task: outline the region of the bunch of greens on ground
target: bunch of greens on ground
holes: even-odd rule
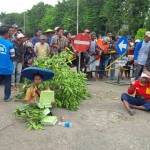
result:
[[[77,110],[79,107],[81,101],[85,99],[88,95],[87,89],[87,85],[86,81],[87,81],[85,74],[81,73],[78,73],[72,70],[69,65],[70,64],[73,57],[72,53],[69,51],[65,51],[61,53],[52,57],[42,58],[37,59],[34,64],[36,66],[53,70],[55,74],[54,78],[51,80],[44,82],[43,83],[40,88],[43,89],[43,90],[48,88],[49,87],[50,89],[55,91],[55,97],[56,103],[58,107],[65,108],[71,110]],[[24,90],[24,94],[25,92],[27,90]],[[26,83],[27,82],[23,83],[26,84]]]
[[[33,104],[31,105],[25,105],[21,107],[16,109],[15,113],[16,117],[24,120],[26,124],[27,128],[35,130],[42,129],[44,128],[44,125],[42,123],[42,119],[46,117],[45,116],[43,112],[44,112],[44,107],[43,109],[36,107],[38,106]]]

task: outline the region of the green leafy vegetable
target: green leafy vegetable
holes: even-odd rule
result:
[[[79,107],[81,101],[85,99],[88,95],[87,88],[86,80],[87,81],[85,74],[81,73],[78,73],[74,71],[72,71],[69,65],[70,64],[73,57],[72,52],[68,50],[61,53],[52,57],[42,58],[40,58],[36,60],[34,65],[42,68],[46,68],[50,69],[54,71],[55,75],[53,79],[45,82],[44,81],[42,85],[40,85],[40,89],[43,90],[49,88],[55,91],[55,99],[58,107],[67,108],[65,109],[73,110],[77,110]],[[26,84],[30,85],[29,84],[26,80],[25,83],[25,87],[27,87]],[[24,88],[24,92],[26,91]]]
[[[25,105],[21,107],[16,109],[15,113],[16,117],[24,120],[26,124],[27,128],[35,130],[40,129],[44,129],[44,127],[42,123],[42,121],[45,117],[46,115],[42,112],[44,112],[44,109],[42,109],[38,108],[36,104],[31,104],[33,105]]]

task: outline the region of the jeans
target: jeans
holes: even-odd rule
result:
[[[19,63],[15,61],[13,62],[14,68],[11,81],[13,82],[11,84],[14,86],[16,82],[17,85],[20,81],[22,68],[22,63]]]
[[[102,55],[100,63],[100,70],[99,74],[100,78],[104,78],[102,77],[106,76],[105,69],[106,66],[108,65],[110,56],[108,55]]]
[[[127,94],[128,93],[123,93],[121,96],[121,100],[123,101],[127,101],[129,104],[137,106],[142,106],[146,109],[144,110],[150,111],[150,104],[149,100],[148,102],[143,99],[138,97],[134,97]]]
[[[0,75],[0,82],[4,82],[3,83],[5,87],[4,92],[4,100],[6,100],[10,98],[11,94],[11,75]]]

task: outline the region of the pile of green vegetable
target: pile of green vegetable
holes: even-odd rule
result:
[[[86,98],[88,96],[87,87],[86,81],[87,81],[85,74],[76,72],[71,70],[69,64],[71,64],[72,56],[73,58],[72,52],[68,51],[65,51],[61,53],[52,57],[43,58],[37,59],[34,65],[42,68],[46,68],[50,69],[54,71],[55,75],[53,79],[45,82],[42,84],[40,88],[42,89],[46,89],[48,87],[52,90],[56,91],[55,92],[55,98],[57,106],[71,110],[76,110],[79,108],[80,102]],[[25,93],[26,90],[25,90],[29,84],[25,82],[24,89],[23,93]]]
[[[24,120],[28,129],[38,130],[39,129],[43,129],[44,127],[43,123],[42,125],[42,120],[47,116],[42,112],[44,112],[44,108],[40,108],[35,104],[31,104],[33,105],[25,105],[16,109],[15,113],[16,117]]]

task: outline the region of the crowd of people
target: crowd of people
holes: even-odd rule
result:
[[[104,35],[98,35],[94,32],[89,30],[90,29],[85,29],[82,34],[87,34],[90,38],[90,45],[89,49],[85,52],[81,52],[81,59],[79,56],[79,53],[77,53],[73,46],[73,41],[75,37],[69,32],[65,30],[61,27],[57,27],[53,30],[49,29],[43,32],[41,30],[37,30],[34,36],[30,37],[26,36],[21,29],[20,30],[17,25],[10,26],[1,26],[0,29],[0,81],[4,80],[3,81],[5,85],[4,100],[9,102],[11,99],[11,89],[17,90],[21,77],[21,73],[22,69],[32,66],[35,59],[42,57],[50,57],[59,53],[63,51],[68,47],[74,54],[74,61],[73,59],[71,67],[76,67],[78,71],[82,71],[86,73],[88,79],[92,79],[97,80],[108,78],[114,80],[116,76],[115,69],[119,70],[119,74],[122,79],[132,77],[132,81],[137,80],[141,77],[141,74],[147,75],[143,77],[150,79],[150,31],[146,31],[144,40],[136,40],[130,36],[125,36],[128,40],[128,49],[126,53],[120,61],[118,58],[119,56],[116,49],[116,44],[121,36],[116,36],[109,32]],[[126,99],[130,99],[127,95],[123,94],[122,99],[127,109],[131,112],[129,108],[129,102],[126,101]],[[79,57],[81,64],[79,69],[79,62]],[[148,80],[144,81],[144,83],[150,81]]]

